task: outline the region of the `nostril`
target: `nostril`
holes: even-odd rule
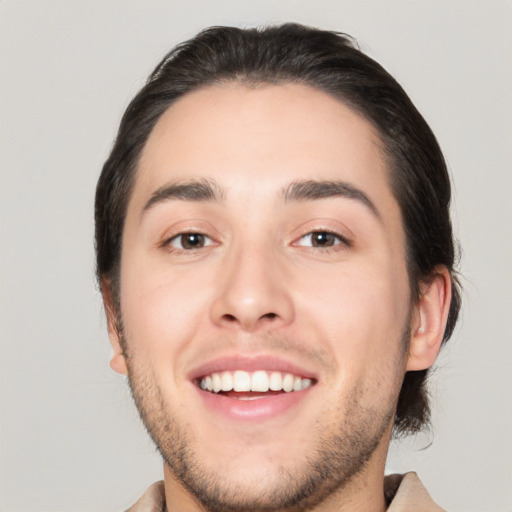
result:
[[[251,329],[256,327],[260,321],[262,324],[273,323],[279,318],[279,314],[272,312],[261,315],[262,316],[244,315],[243,314],[239,316],[231,313],[226,313],[222,315],[221,320],[227,326],[233,326],[239,324],[245,329]]]

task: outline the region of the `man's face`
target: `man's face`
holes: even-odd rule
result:
[[[316,503],[333,491],[363,480],[374,467],[382,472],[398,394],[406,365],[406,348],[410,312],[410,292],[405,261],[405,241],[399,209],[388,185],[386,164],[377,136],[369,123],[329,95],[302,85],[272,85],[253,88],[233,84],[205,88],[180,98],[159,120],[143,152],[126,218],[121,261],[121,310],[130,383],[140,412],[167,463],[166,477],[214,508],[280,506],[300,501]]]

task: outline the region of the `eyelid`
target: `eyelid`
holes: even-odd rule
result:
[[[198,250],[208,248],[215,245],[220,245],[218,233],[210,225],[200,221],[190,224],[181,222],[166,231],[160,238],[160,240],[157,244],[157,248],[165,249],[171,252],[174,251],[178,252],[179,251],[190,253],[195,251],[192,249],[186,249],[171,245],[171,242],[178,239],[183,235],[192,234],[202,235],[208,242],[205,246],[196,248]]]
[[[212,237],[196,231],[185,231],[180,233],[179,233],[167,240],[166,245],[174,248],[179,250],[188,251],[186,252],[193,251],[194,249],[198,250],[216,244]],[[193,235],[199,235],[204,237],[205,241],[208,240],[209,242],[200,247],[190,249],[186,249],[183,247],[179,247],[173,244],[173,242],[178,241],[185,235]]]
[[[334,227],[331,225],[327,225],[320,219],[313,223],[309,222],[302,226],[298,231],[298,235],[295,236],[291,244],[293,246],[297,246],[299,241],[306,237],[315,233],[328,233],[337,237],[340,242],[329,248],[333,249],[337,246],[342,245],[346,247],[352,247],[354,244],[354,237],[352,233],[348,228]],[[314,247],[316,249],[327,250],[329,247],[324,248]],[[337,221],[336,224],[340,224]]]
[[[314,229],[298,238],[293,244],[302,247],[310,247],[314,249],[324,250],[333,249],[338,246],[342,246],[349,247],[352,245],[351,241],[347,239],[344,235],[332,230],[322,229]],[[312,236],[319,233],[324,233],[329,234],[333,236],[337,239],[334,245],[330,246],[329,245],[324,247],[320,246],[316,247],[312,245],[301,245],[300,242],[304,239]]]

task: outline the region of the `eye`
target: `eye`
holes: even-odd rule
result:
[[[176,249],[183,250],[189,250],[200,249],[204,247],[209,246],[213,244],[213,240],[209,237],[203,234],[199,233],[194,233],[182,233],[170,239],[167,243],[167,245]]]
[[[340,235],[330,232],[326,231],[314,231],[300,238],[297,245],[304,247],[325,248],[329,248],[338,245],[342,244],[349,245],[348,240],[344,237]]]

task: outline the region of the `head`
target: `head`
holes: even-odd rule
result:
[[[449,340],[461,305],[454,269],[454,245],[449,214],[450,184],[445,162],[433,133],[398,83],[377,63],[362,53],[348,36],[293,25],[262,29],[211,28],[173,50],[162,60],[125,112],[115,144],[99,179],[96,198],[96,241],[98,278],[106,303],[118,369],[126,364],[134,396],[144,420],[174,475],[204,503],[215,494],[226,511],[229,491],[204,478],[200,492],[188,478],[190,472],[203,477],[209,470],[186,445],[200,442],[200,436],[193,428],[189,436],[183,434],[190,417],[162,414],[168,401],[156,371],[144,358],[140,336],[150,320],[159,318],[160,299],[169,286],[184,300],[164,303],[181,313],[173,316],[174,335],[183,342],[174,353],[199,387],[209,385],[205,378],[223,369],[219,360],[241,348],[245,358],[270,352],[288,361],[291,371],[320,388],[325,370],[325,382],[340,380],[352,370],[336,368],[340,354],[335,330],[322,332],[323,343],[311,344],[315,334],[298,320],[311,314],[325,301],[317,317],[334,307],[345,308],[358,323],[342,323],[341,337],[358,332],[366,342],[375,337],[357,301],[375,302],[376,325],[380,314],[378,300],[391,303],[381,327],[393,349],[379,368],[382,346],[366,346],[372,372],[381,375],[368,385],[360,380],[347,391],[339,388],[345,400],[326,428],[316,421],[324,450],[316,445],[305,455],[316,480],[304,478],[293,499],[302,504],[321,498],[308,491],[327,481],[322,496],[351,478],[371,459],[394,425],[395,433],[418,432],[429,420],[429,407],[425,389],[426,378],[441,344]],[[151,224],[183,222],[183,231],[174,226],[164,241],[156,238],[152,246],[167,250],[173,278],[137,246],[137,225],[145,215],[154,217]],[[365,247],[349,225],[335,226],[331,220],[315,222],[308,218],[357,217],[360,209],[390,236]],[[263,422],[243,426],[239,446],[253,443],[264,464],[276,458],[277,442],[268,441]],[[253,318],[243,307],[255,307],[256,302],[244,296],[243,285],[256,290],[265,274],[273,277],[259,296],[275,297]],[[196,334],[179,325],[179,319],[202,309],[211,313],[211,327],[199,322]],[[370,404],[359,411],[358,404],[383,379],[381,400],[392,405],[378,411]],[[334,465],[324,460],[345,445],[337,482],[325,478]],[[341,245],[367,256],[342,267]],[[182,211],[189,204],[215,204],[214,210],[191,211],[195,226]],[[152,332],[158,346],[170,339],[160,324]],[[156,310],[139,323],[129,320],[142,307]],[[277,467],[294,482],[293,465],[277,459]],[[339,176],[322,160],[330,158],[347,166]],[[342,214],[329,202],[340,196],[350,206]],[[277,226],[268,238],[282,241],[271,247],[260,234]],[[310,290],[302,276],[314,276],[319,286]],[[158,213],[161,204],[172,204],[168,212]],[[337,419],[344,425],[340,432],[333,431]],[[320,247],[338,252],[313,253]],[[180,279],[190,270],[189,285]],[[137,286],[137,278],[154,284]],[[137,260],[146,270],[137,275]],[[293,219],[304,219],[303,225],[293,225]],[[311,119],[311,141],[309,135],[306,119]],[[283,504],[294,502],[283,493]],[[381,290],[365,296],[365,289]],[[252,272],[257,282],[246,281]],[[272,147],[278,138],[282,149]],[[356,454],[348,446],[360,446]],[[246,271],[237,277],[237,267]],[[175,172],[164,176],[163,169]],[[327,209],[318,212],[318,203]],[[295,251],[302,256],[286,256]]]

